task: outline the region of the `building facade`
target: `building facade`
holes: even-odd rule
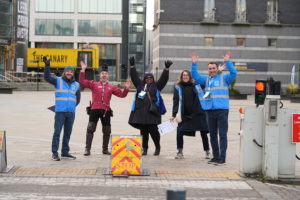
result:
[[[13,36],[13,5],[11,0],[0,0],[0,80],[4,79],[5,72],[8,68],[9,67],[11,62],[12,62],[12,58],[13,54],[10,48],[11,43]]]
[[[110,80],[119,80],[121,77],[121,64],[123,64],[123,53],[128,56],[131,46],[128,41],[124,43],[124,38],[128,38],[128,34],[133,34],[131,29],[132,23],[129,22],[132,12],[139,12],[139,10],[132,10],[140,0],[132,0],[128,1],[116,0],[31,0],[30,15],[30,48],[56,48],[77,49],[88,48],[93,45],[97,45],[99,49],[100,68],[105,62],[109,66],[110,76]],[[127,58],[124,67],[127,67]],[[125,52],[122,51],[126,48]]]
[[[239,71],[239,74],[235,86],[242,93],[250,94],[254,93],[254,84],[256,79],[266,79],[272,77],[276,80],[281,81],[284,88],[290,83],[292,66],[295,65],[299,70],[300,58],[300,2],[296,0],[228,0],[224,1],[220,0],[187,0],[183,1],[179,0],[155,0],[155,27],[153,39],[153,66],[162,70],[164,60],[169,59],[174,61],[171,72],[170,80],[167,90],[171,91],[176,80],[180,72],[184,69],[189,69],[191,61],[190,56],[193,51],[199,55],[199,72],[203,74],[207,74],[207,62],[212,61],[223,62],[222,56],[229,50],[232,54],[232,59]],[[297,80],[299,80],[299,72],[297,75]]]

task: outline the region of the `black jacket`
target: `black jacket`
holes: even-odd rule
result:
[[[197,90],[195,89],[195,85],[186,86],[184,87],[181,85],[178,86],[182,89],[182,96],[183,94],[182,101],[182,107],[181,112],[182,122],[178,124],[178,128],[182,131],[207,131],[208,129],[207,121],[205,112],[202,108],[198,98]],[[174,89],[173,100],[173,105],[172,116],[175,117],[178,112],[179,106],[179,94],[175,87]],[[186,107],[185,104],[192,104],[193,110],[192,114],[186,115],[185,112],[184,107]],[[192,89],[189,87],[192,87],[193,93],[191,94],[195,96],[191,96],[189,97],[183,96],[187,93],[184,90]],[[189,99],[188,103],[187,101],[186,103],[185,99]]]
[[[134,111],[131,112],[129,119],[129,124],[136,128],[140,129],[141,125],[148,124],[154,124],[156,125],[161,123],[161,115],[157,115],[152,113],[149,111],[151,103],[147,94],[145,95],[144,99],[141,99],[137,97],[139,91],[137,91],[135,98],[135,107]],[[154,89],[150,87],[151,88],[149,92],[152,102],[155,103],[157,99],[156,98],[156,89],[160,91],[164,88],[168,81],[169,77],[169,71],[165,70],[163,70],[163,72],[160,77],[158,81],[153,83]],[[130,73],[131,79],[135,87],[138,88],[144,85],[145,84],[144,80],[141,80],[138,76],[138,74],[135,67],[134,67],[130,69]]]

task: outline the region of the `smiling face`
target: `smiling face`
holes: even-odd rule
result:
[[[74,75],[74,71],[72,70],[68,70],[64,72],[65,77],[69,80],[71,80],[72,79]]]
[[[208,72],[209,76],[213,77],[217,74],[218,70],[218,68],[217,63],[213,62],[210,62],[208,65]]]
[[[100,74],[100,81],[105,82],[108,80],[109,76],[108,72],[106,71],[102,71]]]
[[[186,83],[190,81],[191,79],[189,72],[185,71],[183,71],[181,75],[181,77],[182,81]]]
[[[148,76],[145,78],[145,82],[148,84],[149,84],[153,83],[153,77],[152,76]]]

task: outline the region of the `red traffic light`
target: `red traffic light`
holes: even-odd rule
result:
[[[265,88],[266,90],[265,85],[267,83],[263,82],[258,81],[258,83],[257,81],[255,86],[256,90],[261,92],[265,90]]]

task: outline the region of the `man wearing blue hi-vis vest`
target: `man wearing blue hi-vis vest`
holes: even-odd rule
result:
[[[228,124],[229,102],[229,92],[228,88],[235,79],[237,75],[237,71],[233,64],[230,60],[230,52],[227,52],[223,58],[227,68],[230,73],[225,74],[223,73],[218,73],[220,70],[216,62],[210,62],[208,65],[208,71],[209,75],[200,75],[197,70],[197,65],[198,57],[196,54],[192,54],[192,59],[191,70],[192,78],[205,87],[205,91],[201,104],[203,108],[207,113],[211,144],[213,152],[213,158],[207,163],[218,165],[224,165],[226,162],[227,138]]]
[[[75,117],[76,106],[80,103],[80,87],[79,83],[75,81],[74,76],[75,71],[73,67],[69,66],[65,67],[62,77],[51,76],[50,71],[50,60],[43,56],[43,60],[45,64],[44,79],[51,84],[55,86],[55,117],[54,132],[52,140],[52,160],[57,161],[61,161],[58,153],[60,136],[62,128],[64,128],[64,132],[61,151],[61,157],[74,160],[76,157],[70,154],[69,142]]]

